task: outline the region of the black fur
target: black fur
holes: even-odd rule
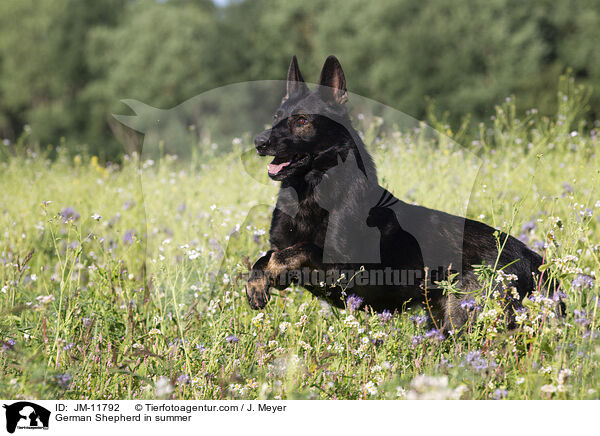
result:
[[[274,156],[269,176],[282,183],[278,203],[273,213],[270,232],[271,250],[254,264],[246,289],[251,308],[258,309],[264,307],[268,300],[270,287],[283,288],[295,280],[317,296],[339,307],[344,305],[343,286],[325,287],[305,277],[287,278],[283,272],[302,269],[328,271],[339,275],[341,271],[358,271],[362,265],[368,271],[416,271],[414,280],[399,284],[391,284],[387,281],[356,285],[347,289],[347,294],[355,294],[376,311],[401,310],[411,304],[426,304],[430,310],[437,325],[446,330],[464,325],[470,312],[460,304],[466,297],[444,295],[440,288],[424,281],[426,273],[441,268],[444,273],[437,280],[447,278],[449,270],[457,270],[460,289],[468,291],[480,288],[472,266],[483,264],[494,265],[498,255],[496,230],[483,223],[402,202],[378,185],[374,164],[358,134],[352,127],[344,105],[347,99],[345,78],[338,60],[331,55],[325,62],[317,89],[311,92],[302,78],[295,56],[291,61],[287,79],[287,92],[275,116],[272,128],[257,136],[255,143],[258,154]],[[538,267],[543,263],[541,257],[512,236],[500,233],[499,240],[504,244],[497,267],[519,278],[514,284],[520,297],[511,304],[517,307],[523,298],[537,286]],[[356,239],[362,224],[366,236],[369,230],[379,232],[378,259],[374,262],[362,262],[360,256],[370,239]],[[340,169],[346,165],[356,165],[357,174]]]

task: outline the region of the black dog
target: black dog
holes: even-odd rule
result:
[[[347,295],[355,293],[354,304],[366,305],[377,311],[400,310],[411,304],[423,304],[427,306],[435,324],[445,330],[458,328],[467,321],[472,306],[465,303],[473,297],[467,293],[481,288],[473,266],[487,264],[503,270],[510,287],[514,287],[519,294],[506,292],[507,303],[514,309],[527,294],[541,285],[538,269],[543,259],[519,241],[482,223],[399,201],[378,184],[374,164],[357,132],[352,126],[344,103],[348,100],[345,78],[341,66],[334,56],[328,57],[322,69],[317,89],[311,92],[303,79],[294,56],[289,66],[286,95],[275,115],[272,128],[261,133],[254,141],[258,155],[275,156],[269,167],[269,178],[281,182],[281,190],[272,218],[270,233],[271,249],[254,264],[246,288],[249,305],[255,309],[263,308],[268,301],[270,286],[283,290],[292,282],[299,283],[315,295],[343,308]],[[458,287],[465,292],[445,295],[438,283],[452,278],[458,282]]]

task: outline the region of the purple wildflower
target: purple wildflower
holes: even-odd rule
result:
[[[63,350],[65,350],[66,351],[71,349],[74,345],[75,344],[71,342],[63,346]]]
[[[425,338],[429,338],[437,340],[441,340],[440,341],[444,339],[444,335],[438,330],[434,328],[425,333]]]
[[[186,209],[186,205],[187,204],[183,203],[179,205],[178,204],[177,211],[179,213],[183,213]]]
[[[376,346],[380,346],[383,345],[384,341],[383,339],[371,339],[371,343]]]
[[[71,206],[63,208],[59,214],[62,218],[64,222],[71,220],[75,221],[79,219],[81,215],[72,207]]]
[[[353,294],[348,297],[346,301],[347,305],[347,307],[351,310],[358,310],[361,306],[363,304],[363,300],[362,298],[358,296]]]
[[[237,336],[233,335],[228,335],[225,339],[228,344],[234,344],[239,342],[239,338]]]
[[[178,376],[177,380],[177,384],[182,385],[187,384],[191,381],[190,380],[189,376],[185,374],[182,374]]]
[[[135,230],[131,229],[126,232],[123,237],[123,243],[126,244],[132,244],[137,236]]]
[[[64,389],[68,389],[71,383],[72,379],[71,375],[68,373],[63,373],[65,374],[60,374],[56,376],[57,381],[60,387]]]
[[[539,252],[543,252],[545,249],[545,243],[542,241],[534,241],[532,244],[533,248],[537,251]]]
[[[594,287],[594,285],[595,281],[593,277],[588,275],[582,274],[578,274],[572,282],[572,284],[573,288],[581,290],[586,289],[590,289]]]
[[[389,310],[384,310],[383,312],[378,314],[379,320],[383,323],[387,323],[391,321],[393,315],[392,314]]]
[[[421,335],[414,335],[412,339],[412,343],[413,345],[417,345],[421,343],[423,339],[423,336]]]
[[[258,244],[260,243],[260,238],[267,233],[262,229],[257,229],[253,234],[253,241]]]
[[[130,200],[123,202],[123,208],[124,210],[128,210],[134,207],[135,206],[135,202],[131,200]]]
[[[564,190],[564,195],[569,194],[574,192],[574,186],[566,182],[562,184],[562,186]]]
[[[465,309],[469,311],[470,311],[479,307],[477,303],[473,298],[463,300],[460,304],[461,308]]]
[[[495,366],[495,363],[491,364],[484,358],[479,350],[471,351],[466,355],[465,360],[465,365],[476,371],[483,371],[487,370],[491,366]]]
[[[530,295],[527,297],[530,301],[535,302],[539,299],[534,295],[532,295],[534,294]]]
[[[418,326],[422,325],[422,324],[426,323],[426,322],[428,318],[426,315],[413,315],[415,316],[410,316],[410,318],[409,319],[414,322]]]
[[[208,349],[201,343],[198,344],[194,347],[201,353],[205,352]]]
[[[557,302],[563,300],[567,298],[567,295],[562,291],[559,290],[555,292],[554,293],[552,296],[553,301]]]
[[[523,233],[528,233],[535,229],[536,228],[536,224],[534,220],[531,220],[523,224],[521,231]]]
[[[591,322],[589,318],[587,318],[587,314],[586,311],[582,310],[574,310],[575,319],[575,323],[583,327],[587,326]]]
[[[508,394],[508,390],[504,389],[496,389],[494,393],[494,399],[499,400],[500,400],[507,397]]]
[[[12,350],[16,344],[16,341],[13,339],[11,338],[2,344],[2,351]]]

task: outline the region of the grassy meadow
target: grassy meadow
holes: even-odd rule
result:
[[[443,338],[426,321],[426,308],[393,314],[332,308],[299,287],[275,293],[264,311],[250,311],[241,279],[261,251],[267,251],[269,219],[278,185],[250,177],[239,156],[252,147],[250,138],[234,139],[235,151],[222,156],[201,156],[186,160],[167,155],[154,162],[130,154],[119,164],[100,164],[95,156],[59,153],[52,161],[44,149],[28,145],[26,133],[19,143],[0,145],[0,397],[50,399],[507,399],[600,399],[600,311],[597,279],[600,268],[600,140],[594,127],[575,123],[585,109],[584,92],[566,79],[561,86],[559,113],[547,119],[532,110],[519,120],[513,99],[508,99],[473,140],[433,119],[433,126],[448,136],[431,142],[414,130],[379,136],[376,122],[369,121],[360,126],[377,163],[380,179],[401,199],[456,213],[461,212],[515,235],[544,256],[546,273],[561,280],[561,295],[567,305],[567,316],[557,319],[548,300],[535,291],[517,317],[518,329],[508,332],[503,322],[502,295],[489,293],[492,283],[503,278],[490,268],[482,268],[482,288],[472,304],[479,307],[479,316],[460,333]],[[266,177],[265,162],[256,159],[256,169]],[[450,147],[449,137],[465,147]]]

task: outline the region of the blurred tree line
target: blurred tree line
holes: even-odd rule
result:
[[[306,0],[298,3],[273,0],[232,1],[218,7],[210,0],[96,0],[88,3],[77,0],[3,0],[0,4],[0,138],[16,139],[28,124],[34,138],[45,144],[56,144],[62,136],[72,145],[87,144],[88,150],[105,158],[114,158],[122,151],[110,126],[111,114],[128,112],[118,100],[131,97],[157,107],[168,108],[202,92],[230,83],[253,80],[283,79],[291,54],[297,54],[306,80],[315,82],[326,55],[336,54],[344,66],[350,91],[375,99],[418,118],[424,118],[430,96],[439,111],[448,111],[452,124],[468,113],[477,121],[489,117],[495,105],[514,92],[523,108],[535,107],[544,114],[554,112],[557,78],[569,66],[579,82],[600,90],[600,0],[452,0],[381,0],[366,3],[360,0]],[[600,97],[596,91],[591,98],[592,116],[598,116]]]

